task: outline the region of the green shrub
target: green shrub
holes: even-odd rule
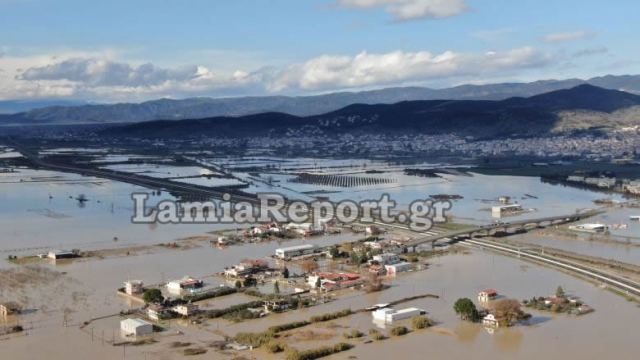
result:
[[[390,332],[393,336],[401,336],[406,334],[410,331],[404,326],[395,326],[397,327],[393,327]]]
[[[300,351],[294,349],[290,349],[287,353],[285,360],[312,360],[320,358],[344,351],[351,349],[353,345],[346,343],[339,343],[332,346],[326,346],[315,349]]]
[[[217,309],[209,310],[205,312],[205,316],[209,318],[218,318],[226,315],[232,313],[241,311],[249,308],[260,307],[263,305],[262,301],[254,301],[246,303],[234,305],[227,308],[221,309]]]
[[[277,333],[297,328],[306,326],[310,324],[310,322],[306,321],[302,321],[298,322],[294,322],[277,325],[269,327],[268,330],[270,332]]]
[[[385,337],[379,330],[375,329],[370,329],[368,332],[369,337],[377,341],[386,339],[385,338]]]
[[[365,335],[363,333],[356,329],[352,329],[351,331],[343,334],[343,336],[347,339],[359,338]]]
[[[200,348],[188,348],[183,350],[183,354],[186,356],[190,356],[197,355],[205,354],[207,351],[206,349]]]
[[[412,318],[412,326],[414,330],[423,329],[429,327],[431,324],[428,318],[423,316],[416,316]]]
[[[281,352],[285,350],[285,345],[279,342],[272,340],[265,345],[268,352],[269,351],[271,353],[277,353]]]
[[[310,322],[314,323],[319,322],[323,322],[332,320],[351,315],[353,313],[350,309],[346,309],[337,312],[324,314],[311,317]]]
[[[238,343],[248,345],[255,347],[259,347],[272,341],[274,337],[274,333],[270,332],[253,333],[245,332],[241,332],[235,335],[235,339]]]

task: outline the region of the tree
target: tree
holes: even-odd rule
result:
[[[159,303],[163,302],[164,298],[162,295],[161,291],[158,289],[148,289],[144,291],[143,295],[143,299],[146,304],[153,303]]]
[[[242,282],[239,280],[238,279],[235,283],[235,287],[238,289],[242,287]]]
[[[520,304],[517,300],[513,299],[503,299],[505,300],[500,300],[493,303],[494,315],[499,319],[503,319],[506,323],[507,326],[519,320],[526,318],[527,314],[522,311]]]
[[[283,272],[282,270],[282,275],[285,279],[289,278],[289,271],[287,267],[284,267]]]
[[[470,299],[466,298],[460,298],[455,302],[454,306],[454,310],[459,317],[464,320],[476,321],[480,318],[476,307],[474,303]]]
[[[257,284],[257,280],[254,278],[250,276],[249,276],[244,279],[244,284],[243,282],[244,287],[249,287],[258,285]]]
[[[558,286],[556,290],[556,297],[559,298],[563,298],[565,297],[565,293],[562,287],[560,286]]]
[[[278,281],[275,281],[274,284],[274,294],[279,294],[280,292],[280,290]]]
[[[375,292],[380,291],[382,290],[384,286],[382,282],[377,273],[370,273],[369,278],[369,280],[366,287],[366,291],[369,292]]]
[[[333,258],[337,258],[340,254],[340,249],[339,251],[338,246],[332,246],[329,251],[331,257]]]

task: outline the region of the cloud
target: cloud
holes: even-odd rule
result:
[[[596,36],[596,34],[592,32],[582,31],[577,31],[573,32],[555,33],[546,35],[543,39],[545,42],[552,43],[556,43],[572,41],[587,39],[592,38]]]
[[[604,46],[599,46],[601,47],[587,48],[574,52],[572,57],[584,57],[603,54],[608,53],[608,48]]]
[[[64,80],[83,83],[92,86],[120,86],[135,87],[160,85],[168,81],[188,81],[198,76],[198,68],[194,66],[189,66],[177,69],[166,69],[157,67],[150,63],[134,66],[128,64],[93,58],[74,58],[40,67],[32,67],[23,72],[18,78],[22,80]]]
[[[448,51],[438,54],[433,54],[427,51],[413,52],[398,51],[381,54],[373,54],[362,52],[352,57],[325,55],[311,59],[304,63],[291,66],[280,72],[270,83],[268,87],[270,91],[277,92],[290,89],[311,90],[330,90],[344,88],[355,88],[380,85],[399,84],[411,82],[423,82],[437,79],[494,74],[517,70],[542,67],[550,64],[553,57],[530,47],[525,47],[503,52],[488,52],[479,54]]]
[[[422,19],[434,19],[445,18],[455,16],[467,11],[468,8],[464,0],[337,0],[337,4],[342,7],[358,9],[382,8],[393,16],[395,20],[404,21]]]
[[[436,83],[446,84],[483,78],[488,79],[519,74],[526,70],[551,66],[554,62],[554,56],[530,47],[524,47],[500,52],[468,53],[449,51],[435,54],[428,51],[375,53],[363,52],[353,55],[321,55],[299,63],[250,69],[241,69],[249,65],[240,65],[235,70],[223,69],[213,70],[205,65],[193,65],[173,67],[161,67],[151,63],[131,63],[120,60],[112,53],[94,53],[90,54],[74,53],[55,56],[37,56],[25,58],[11,57],[0,59],[0,69],[4,69],[7,73],[0,73],[0,98],[65,97],[106,101],[132,101],[164,97],[264,95],[269,94],[307,94],[333,90],[370,88],[393,85]]]

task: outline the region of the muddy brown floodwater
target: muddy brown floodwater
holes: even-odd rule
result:
[[[197,326],[183,321],[170,321],[168,330],[157,334],[155,343],[136,346],[112,346],[111,341],[123,341],[119,334],[119,311],[141,305],[116,295],[116,290],[128,279],[140,279],[150,285],[189,275],[202,276],[212,285],[219,285],[223,280],[211,275],[246,258],[264,258],[283,245],[275,242],[236,246],[220,249],[207,246],[206,241],[200,245],[174,250],[148,251],[53,264],[46,262],[17,266],[0,260],[0,301],[18,300],[27,308],[26,314],[0,321],[0,326],[20,323],[26,330],[21,334],[0,337],[0,358],[21,360],[140,359],[183,359],[182,349],[170,346],[175,340],[208,349],[207,353],[193,359],[224,359],[240,355],[250,358],[279,359],[261,349],[222,354],[208,345],[242,331],[264,331],[270,326],[347,308],[357,309],[414,295],[430,293],[440,297],[414,300],[396,307],[415,306],[426,310],[437,325],[429,329],[412,332],[405,336],[366,344],[361,340],[345,340],[341,334],[355,327],[365,333],[376,327],[369,313],[362,313],[285,333],[284,339],[293,347],[303,349],[345,341],[355,344],[355,348],[329,358],[344,359],[354,356],[360,359],[457,359],[468,358],[491,359],[603,359],[635,359],[640,349],[639,337],[640,311],[637,305],[597,285],[555,270],[478,249],[429,259],[428,270],[402,274],[388,280],[390,287],[382,292],[367,294],[353,290],[326,304],[237,323],[216,319]],[[67,185],[60,183],[4,183],[0,195],[0,249],[3,255],[38,252],[40,248],[77,246],[85,250],[130,246],[146,246],[192,236],[203,236],[221,226],[134,226],[129,223],[129,193],[137,188],[124,184],[103,182],[99,184]],[[477,291],[490,287],[496,288],[502,296],[519,300],[553,294],[559,285],[594,308],[595,312],[580,317],[529,310],[533,315],[529,325],[520,325],[490,333],[481,326],[458,320],[452,308],[457,298],[466,297],[476,300]],[[503,192],[491,176],[477,176],[478,185],[468,178],[437,185],[435,189],[410,189],[416,193],[465,193],[463,217],[481,216],[476,208],[487,206],[475,202],[474,198],[491,198]],[[540,209],[558,199],[564,200],[563,206],[550,206],[554,213],[587,206],[599,195],[579,190],[554,187],[518,177],[517,185],[508,188],[512,194],[532,187],[540,197],[535,205]],[[312,242],[325,245],[358,239],[357,235],[344,234],[285,242],[286,246]],[[244,294],[207,301],[206,307],[219,308],[250,299]],[[624,256],[606,244],[593,243],[593,255],[601,248],[606,256]],[[68,198],[80,192],[94,201],[83,208]],[[565,240],[561,246],[580,253],[580,247],[572,248],[572,241]],[[634,247],[625,259],[635,261],[639,249]],[[416,194],[405,194],[407,200]]]

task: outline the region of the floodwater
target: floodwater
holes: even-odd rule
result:
[[[429,270],[405,274],[389,280],[391,287],[383,292],[369,294],[353,291],[335,301],[315,307],[234,324],[219,319],[202,326],[176,323],[160,335],[155,345],[115,347],[101,341],[118,339],[118,316],[94,321],[82,330],[79,324],[90,319],[116,314],[124,309],[140,306],[115,294],[126,279],[139,279],[150,285],[189,275],[204,276],[210,286],[221,284],[223,280],[213,275],[245,258],[264,258],[280,247],[312,242],[325,245],[357,239],[356,235],[344,234],[317,238],[236,246],[221,249],[210,247],[206,241],[184,249],[158,249],[147,254],[80,260],[56,265],[45,262],[29,268],[15,266],[2,259],[0,269],[4,272],[0,286],[0,301],[18,300],[34,312],[7,321],[19,321],[28,329],[23,335],[0,338],[0,350],[11,359],[181,359],[183,354],[167,345],[173,341],[187,341],[202,345],[240,331],[261,331],[269,326],[350,307],[354,309],[423,293],[437,294],[440,299],[424,299],[402,304],[398,308],[413,306],[424,308],[437,323],[436,328],[369,344],[356,341],[355,349],[331,357],[338,359],[354,356],[363,359],[403,357],[408,359],[437,358],[599,358],[610,357],[624,359],[635,358],[638,350],[637,331],[640,315],[637,305],[599,287],[561,272],[481,250],[429,259]],[[135,225],[130,223],[132,207],[131,191],[148,191],[128,184],[53,172],[18,169],[18,173],[0,173],[0,251],[4,254],[34,254],[52,248],[79,248],[83,250],[163,243],[220,229],[222,225]],[[334,199],[350,197],[355,200],[374,198],[387,191],[400,203],[407,204],[416,198],[441,193],[462,195],[465,199],[455,202],[453,212],[458,220],[478,223],[492,221],[488,208],[498,196],[507,195],[538,211],[521,216],[533,217],[570,213],[579,208],[594,208],[592,200],[602,198],[601,194],[542,183],[537,178],[475,175],[471,177],[447,175],[439,179],[416,178],[395,173],[382,175],[395,177],[402,186],[343,189],[327,195]],[[594,313],[576,317],[535,312],[532,325],[501,329],[491,335],[480,326],[459,321],[451,308],[458,297],[474,298],[481,289],[493,287],[506,297],[520,299],[553,294],[558,284],[596,309]],[[306,348],[343,341],[342,334],[350,326],[365,332],[374,326],[368,313],[333,321],[337,327],[332,329],[318,325],[311,327],[334,334],[322,342],[291,338],[292,346]],[[604,256],[637,263],[637,248],[630,248],[628,255],[617,253],[613,244],[592,243],[594,251],[581,248],[578,241],[548,239],[549,245],[591,255],[600,252]],[[310,186],[280,181],[294,193],[310,190]],[[225,306],[235,298],[221,298],[210,302],[211,307]],[[272,358],[260,350],[244,353],[247,357]],[[209,353],[201,358],[228,358],[209,349]],[[609,222],[628,216],[611,212]],[[81,205],[75,198],[83,194],[90,200]],[[627,234],[637,234],[637,224],[631,224]],[[153,202],[172,197],[167,194],[153,197]],[[15,280],[25,277],[35,281],[15,284]],[[525,197],[525,193],[539,198]]]

